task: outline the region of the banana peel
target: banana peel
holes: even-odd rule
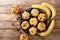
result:
[[[40,4],[50,9],[52,13],[52,15],[51,19],[53,19],[56,15],[56,10],[54,6],[48,3],[42,3]]]

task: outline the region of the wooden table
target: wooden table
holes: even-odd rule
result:
[[[60,40],[60,0],[0,0],[0,40],[19,40],[19,36],[23,33],[21,29],[19,32],[15,30],[17,29],[15,28],[19,28],[20,26],[18,21],[15,19],[18,17],[11,12],[11,8],[13,4],[18,4],[20,6],[21,10],[26,10],[24,9],[28,8],[33,4],[40,4],[42,2],[47,2],[52,4],[56,7],[57,13],[56,17],[55,18],[55,27],[52,33],[49,35],[45,37],[35,36],[31,36],[29,35],[30,40]],[[20,34],[20,32],[21,32],[21,33]]]

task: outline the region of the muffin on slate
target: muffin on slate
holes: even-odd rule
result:
[[[35,27],[31,27],[29,30],[29,34],[31,35],[35,35],[37,33],[37,29]]]
[[[27,30],[29,28],[29,24],[28,21],[23,21],[21,25],[22,29]]]
[[[38,22],[37,18],[32,18],[29,20],[30,24],[31,25],[36,26]]]
[[[22,18],[25,19],[29,19],[30,17],[30,16],[29,12],[26,12],[26,11],[22,13]]]
[[[39,10],[37,9],[32,9],[31,13],[33,17],[34,15],[35,17],[39,15]]]
[[[47,15],[43,13],[40,13],[38,16],[38,20],[41,21],[45,21],[47,17]]]
[[[42,22],[40,22],[37,26],[38,30],[41,31],[46,30],[46,25]]]

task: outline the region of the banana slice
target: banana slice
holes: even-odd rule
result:
[[[52,11],[52,15],[51,19],[53,19],[56,15],[56,10],[54,6],[48,3],[41,3],[41,5],[43,5],[50,9]]]
[[[50,25],[48,29],[46,31],[39,33],[37,33],[41,36],[46,36],[53,30],[55,21],[53,20],[52,20]]]
[[[38,4],[33,5],[30,7],[34,8],[38,8],[43,10],[47,13],[48,17],[49,18],[51,14],[50,15],[50,10],[46,7],[42,5]]]

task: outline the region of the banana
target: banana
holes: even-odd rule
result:
[[[49,9],[48,8],[44,6],[39,4],[36,4],[31,6],[32,8],[36,8],[41,9],[43,10],[47,13],[48,17],[49,18],[51,14]]]
[[[41,36],[46,36],[53,30],[55,22],[56,21],[52,20],[50,25],[48,29],[46,31],[39,33],[37,33]]]
[[[53,19],[56,15],[56,10],[54,6],[48,3],[41,3],[41,5],[45,6],[51,10],[52,11],[52,15],[51,19]]]

